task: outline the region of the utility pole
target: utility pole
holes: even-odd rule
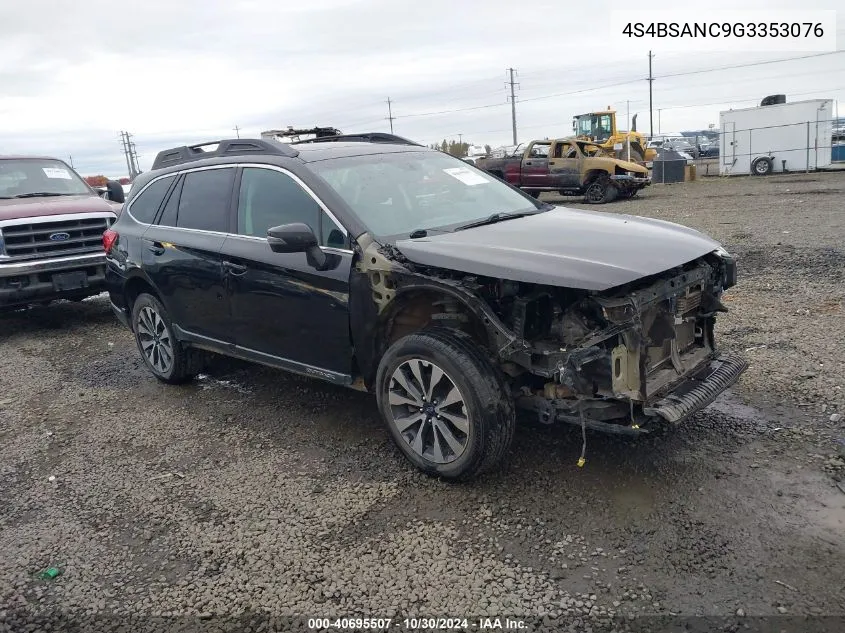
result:
[[[652,60],[654,56],[650,50],[648,54],[649,62],[649,75],[648,79],[649,85],[649,103],[650,125],[650,136],[653,136],[653,103],[652,99],[653,87],[653,83],[654,79],[652,71]]]
[[[236,126],[232,129],[237,132],[236,133],[238,139],[240,138],[239,133],[240,128],[239,127],[238,125],[234,125]]]
[[[390,131],[392,135],[394,130],[393,127],[393,121],[395,118],[392,114],[392,103],[390,98],[388,96],[387,100],[388,110],[388,115],[387,119],[389,120],[390,126]]]
[[[631,157],[630,155],[631,143],[630,128],[631,130],[630,121],[630,101],[626,99],[626,110],[627,124],[626,129],[630,131],[627,134],[626,144],[627,148],[627,155],[626,160],[630,162]]]
[[[139,161],[135,144],[133,141],[130,141],[130,157],[132,162],[133,170],[131,177],[133,179],[139,175],[140,173]]]
[[[515,99],[515,91],[514,89],[515,85],[514,78],[515,70],[512,68],[508,68],[509,76],[509,82],[507,82],[510,87],[510,99],[512,108],[512,122],[513,144],[517,146],[517,131],[516,122]]]
[[[128,133],[124,131],[120,131],[120,138],[122,145],[127,167],[127,172],[131,180],[132,176],[132,165],[130,161],[130,149],[128,143]]]
[[[72,155],[69,155],[69,159],[70,165],[72,169],[75,169],[73,162],[73,160]]]
[[[662,109],[658,109],[658,134],[661,134],[661,113]]]
[[[131,139],[132,135],[126,131],[121,131],[120,133],[121,141],[126,161],[129,179],[133,179],[140,174],[140,169],[138,166],[138,158],[135,143]]]

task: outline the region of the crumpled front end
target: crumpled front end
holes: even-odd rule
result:
[[[605,431],[636,434],[647,431],[649,425],[659,420],[677,423],[708,405],[720,394],[736,382],[747,366],[744,360],[736,356],[719,352],[713,339],[716,313],[727,311],[720,300],[721,293],[736,282],[735,262],[726,253],[722,256],[714,254],[680,268],[604,293],[592,293],[579,299],[564,309],[549,330],[556,340],[533,340],[530,372],[535,378],[523,381],[518,402],[522,407],[535,411],[543,422],[566,421]],[[537,384],[537,376],[546,379],[542,385]]]

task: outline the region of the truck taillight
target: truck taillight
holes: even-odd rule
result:
[[[106,253],[110,253],[111,250],[120,235],[115,230],[108,229],[103,233],[102,240],[104,249]]]

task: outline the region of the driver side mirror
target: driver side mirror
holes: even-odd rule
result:
[[[291,223],[270,228],[267,232],[267,241],[272,251],[276,253],[293,253],[304,252],[309,265],[320,271],[330,270],[336,267],[340,261],[340,256],[335,254],[327,254],[320,248],[318,240],[311,227],[303,223]]]

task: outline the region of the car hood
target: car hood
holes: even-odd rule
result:
[[[0,221],[55,215],[75,213],[116,212],[115,208],[105,200],[95,195],[80,195],[78,196],[66,196],[8,199],[0,199]]]
[[[660,220],[558,207],[547,212],[474,228],[423,238],[398,240],[395,245],[409,261],[422,265],[450,269],[466,273],[537,284],[601,291],[670,269],[689,262],[718,248],[720,244],[696,230]]]

